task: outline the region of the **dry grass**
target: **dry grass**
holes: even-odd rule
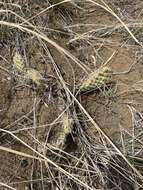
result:
[[[0,68],[1,72],[1,80],[2,86],[0,85],[2,101],[0,111],[1,122],[0,135],[0,152],[4,155],[4,159],[1,155],[2,168],[0,172],[0,185],[2,189],[37,190],[47,189],[58,190],[107,189],[142,189],[142,183],[143,179],[142,172],[142,125],[143,120],[142,111],[137,110],[143,106],[139,101],[142,100],[142,81],[139,75],[143,76],[142,71],[138,65],[138,56],[132,64],[120,64],[118,68],[114,62],[117,58],[120,62],[121,57],[117,57],[122,48],[127,47],[129,51],[137,53],[142,50],[142,43],[138,37],[132,30],[134,28],[138,31],[142,26],[140,19],[135,19],[124,21],[114,9],[113,3],[106,1],[99,1],[87,0],[83,2],[65,0],[63,1],[49,1],[41,3],[33,3],[26,1],[23,3],[12,2],[2,3],[0,12],[1,16],[0,24],[1,28],[1,39],[2,47]],[[128,117],[131,117],[131,127],[127,126],[123,126],[123,120],[116,122],[118,109],[121,104],[126,106],[128,112]],[[105,121],[105,128],[100,124],[107,118],[103,117],[109,112],[108,119],[110,118],[113,109],[114,115],[110,124],[116,123],[116,128],[115,130],[116,138],[106,128],[109,124]],[[117,85],[116,94],[111,90],[110,94],[102,92],[108,91],[108,84],[113,83]],[[105,24],[98,24],[93,22],[95,15],[100,21],[100,11],[103,15]],[[133,68],[136,72],[133,80],[129,79]],[[138,98],[135,103],[131,93],[135,93]],[[99,108],[103,109],[100,113],[96,112]],[[11,164],[9,173],[7,163]],[[117,102],[116,107],[113,107],[114,102]],[[11,94],[8,96],[7,87]],[[91,109],[87,105],[91,102]],[[100,100],[100,106],[96,106]],[[110,16],[113,20],[111,25]],[[128,121],[130,118],[123,118]],[[101,118],[97,123],[98,117]]]

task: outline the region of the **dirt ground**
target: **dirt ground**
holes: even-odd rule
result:
[[[132,164],[135,169],[142,173],[142,141],[143,113],[143,97],[142,93],[143,87],[143,51],[141,46],[143,38],[142,28],[143,4],[141,0],[136,1],[130,0],[111,0],[105,1],[106,3],[126,25],[130,31],[141,44],[137,43],[123,24],[113,15],[103,8],[91,2],[79,2],[77,5],[68,3],[51,8],[43,13],[41,12],[49,6],[48,1],[28,1],[8,1],[0,4],[2,10],[7,10],[7,12],[0,12],[1,21],[19,23],[33,31],[40,33],[40,32],[66,50],[64,53],[63,49],[57,50],[57,47],[30,33],[19,30],[11,26],[5,26],[1,23],[0,36],[0,127],[0,147],[5,147],[5,150],[0,148],[0,181],[14,189],[21,190],[47,190],[90,189],[135,189],[142,189],[142,178],[136,174],[134,169],[129,167],[129,172],[115,179],[112,175],[117,175],[117,171],[113,171],[111,166],[105,172],[102,165],[110,166],[110,159],[112,154],[118,154],[104,135],[99,133],[88,117],[79,108],[75,101],[71,106],[67,106],[71,98],[65,93],[57,71],[58,69],[67,86],[74,95],[84,79],[88,77],[88,74],[101,66],[105,64],[113,71],[112,80],[113,84],[108,89],[94,90],[88,93],[78,95],[77,99],[106,135],[122,153]],[[44,87],[39,86],[34,84],[33,80],[23,79],[22,77],[13,66],[13,59],[15,52],[19,52],[23,57],[26,68],[32,68],[39,72],[44,79]],[[66,108],[72,128],[63,134],[62,119],[61,115]],[[49,159],[66,171],[85,183],[83,184],[72,179],[46,160],[42,161],[37,160],[45,157]],[[94,149],[85,150],[88,137],[94,144]],[[8,10],[10,10],[17,14],[28,21],[27,23],[19,18]],[[121,164],[121,158],[119,156],[119,174],[121,168],[128,167]],[[140,161],[138,165],[130,159],[137,157]],[[4,190],[11,189],[4,185],[0,185],[0,190]],[[106,5],[101,1],[94,1],[104,6]],[[86,138],[83,140],[79,139],[82,134]],[[131,176],[133,180],[124,180]],[[71,54],[76,58],[71,60]],[[15,149],[15,154],[9,151]],[[88,156],[90,151],[92,161]],[[94,171],[95,163],[92,162],[96,162],[97,167]],[[30,26],[28,22],[30,22],[34,26]],[[30,159],[28,155],[34,156]],[[80,160],[73,159],[74,156]],[[66,55],[67,50],[70,54]],[[67,153],[61,152],[60,149]],[[85,68],[86,72],[81,68]],[[21,154],[25,152],[25,156]],[[87,183],[88,187],[84,187]],[[77,64],[77,59],[80,64]]]

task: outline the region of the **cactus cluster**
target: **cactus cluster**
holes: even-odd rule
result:
[[[95,89],[101,88],[111,81],[112,74],[112,70],[110,68],[106,67],[101,67],[103,68],[98,68],[100,69],[96,70],[90,74],[89,75],[83,82],[80,88],[80,91],[83,92],[89,91]]]

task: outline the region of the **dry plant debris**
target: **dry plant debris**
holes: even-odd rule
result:
[[[5,190],[11,189],[18,190],[125,190],[143,190],[143,132],[143,98],[142,94],[143,84],[143,57],[142,44],[143,40],[142,29],[143,4],[141,0],[134,1],[130,0],[120,1],[112,0],[85,0],[73,1],[63,0],[19,1],[17,0],[0,2],[0,98],[0,189]],[[107,91],[116,83],[116,93],[113,97],[113,90]]]

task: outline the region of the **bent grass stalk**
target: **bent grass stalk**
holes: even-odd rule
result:
[[[18,190],[4,183],[0,182],[0,186],[4,186],[6,188],[13,190]]]
[[[29,26],[33,28],[34,30],[29,29],[25,27],[21,26],[21,24],[18,24],[4,21],[0,21],[0,25],[3,25],[16,28],[24,32],[27,32],[36,36],[41,39],[45,40],[46,41],[58,50],[59,52],[64,54],[74,62],[86,73],[90,70],[87,66],[83,64],[75,57],[68,51],[59,45],[54,41],[50,39],[42,33],[40,32],[42,31],[36,30],[38,29],[26,20],[12,11],[10,10],[2,10],[0,11],[1,13],[5,12],[7,13],[9,12],[13,14],[19,18],[23,21],[26,22]]]
[[[90,2],[97,6],[101,7],[103,9],[108,12],[116,18],[123,26],[129,34],[134,40],[136,43],[142,47],[143,47],[143,46],[134,35],[128,27],[121,19],[107,4],[102,0],[100,1],[106,6],[103,6],[103,5],[96,2],[96,1],[91,0],[87,0],[85,1]]]

